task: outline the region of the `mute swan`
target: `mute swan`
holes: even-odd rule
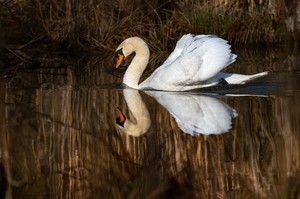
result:
[[[191,135],[207,134],[219,134],[227,132],[231,129],[232,119],[238,115],[235,110],[223,102],[215,98],[208,96],[177,92],[147,91],[146,92],[147,94],[155,98],[160,104],[166,108],[175,119],[179,127],[182,131]],[[137,122],[133,122],[125,117],[121,111],[122,110],[117,109],[117,117],[116,122],[121,130],[128,135],[136,136],[140,136],[146,133],[150,127],[151,123],[149,112],[139,93],[139,91],[134,89],[124,89],[123,92],[125,100],[129,109]]]
[[[132,37],[125,40],[120,44],[115,53],[117,58],[116,69],[120,66],[123,60],[131,54],[135,52],[135,56],[127,69],[123,78],[123,83],[129,87],[140,90],[147,89],[170,91],[183,91],[216,85],[220,83],[220,82],[228,84],[243,84],[253,79],[266,75],[268,72],[264,72],[253,75],[246,75],[223,73],[219,71],[235,61],[237,56],[235,54],[231,53],[230,46],[227,41],[213,35],[198,35],[186,34],[178,41],[174,50],[162,65],[155,70],[152,75],[140,84],[139,85],[139,80],[148,63],[150,54],[147,44],[140,37]]]

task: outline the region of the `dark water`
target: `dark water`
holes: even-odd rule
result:
[[[0,188],[0,198],[300,198],[300,88],[300,67],[297,53],[257,51],[259,52],[236,52],[239,56],[239,60],[227,69],[227,72],[250,74],[269,70],[271,75],[242,86],[219,88],[205,93],[197,91],[182,94],[158,92],[140,92],[121,88],[117,83],[121,81],[123,72],[115,71],[112,64],[107,61],[96,61],[92,59],[84,65],[75,67],[71,64],[61,67],[46,62],[41,68],[7,75],[2,77],[0,89],[0,128]],[[130,135],[116,123],[116,106],[132,124],[130,132],[136,132],[135,136]],[[148,70],[146,75],[152,71]]]

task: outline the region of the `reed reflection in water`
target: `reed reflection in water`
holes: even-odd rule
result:
[[[246,97],[223,97],[217,100],[236,111],[238,116],[231,119],[232,127],[228,132],[218,135],[200,135],[194,136],[184,133],[165,105],[157,103],[156,99],[142,92],[138,93],[148,109],[152,125],[144,135],[135,137],[123,133],[115,122],[116,105],[133,121],[129,108],[123,95],[124,90],[112,89],[104,89],[98,86],[82,85],[79,78],[71,72],[66,83],[60,80],[59,84],[55,84],[17,89],[6,83],[1,84],[0,121],[1,128],[0,155],[2,196],[8,198],[42,198],[46,197],[59,198],[189,198],[288,198],[299,197],[300,173],[300,108],[296,105],[299,99],[299,90],[294,90],[299,84],[299,75],[294,78],[286,74],[293,81],[289,81],[289,92],[285,95],[280,93],[265,97],[250,96]],[[98,84],[109,82],[104,71],[94,74],[99,76]],[[89,81],[96,79],[91,72]],[[43,77],[37,77],[38,81],[43,81]]]

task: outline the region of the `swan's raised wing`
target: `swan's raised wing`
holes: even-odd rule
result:
[[[181,90],[181,87],[186,90],[189,85],[198,85],[214,77],[224,68],[235,61],[236,55],[231,53],[230,46],[227,41],[212,35],[201,35],[193,36],[189,34],[183,36],[178,42],[174,51],[161,66],[154,71],[152,75],[141,84],[141,87],[149,87],[159,89],[161,84],[163,90]]]
[[[165,61],[160,67],[161,68],[167,67],[168,66],[174,62],[178,57],[182,55],[183,51],[192,43],[194,39],[192,35],[190,34],[185,34],[187,35],[183,35],[177,42],[174,50]]]
[[[201,95],[195,95],[183,93],[166,92],[154,91],[146,91],[146,93],[155,98],[160,104],[166,108],[175,119],[180,129],[186,133],[193,135],[202,134],[219,134],[227,132],[231,129],[232,119],[237,116],[236,110],[232,108],[223,102],[215,98],[207,96]]]

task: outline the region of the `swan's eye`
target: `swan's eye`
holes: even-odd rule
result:
[[[124,127],[124,125],[126,118],[122,113],[118,107],[116,110],[117,118],[116,119],[116,123],[122,127]]]
[[[121,64],[123,61],[125,57],[122,51],[122,48],[118,50],[118,52],[117,50],[115,54],[116,58],[116,68],[118,68]]]

